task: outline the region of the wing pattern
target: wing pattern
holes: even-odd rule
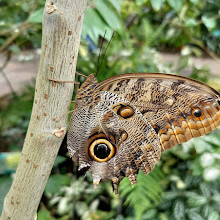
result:
[[[194,137],[200,136],[210,132],[220,125],[220,94],[210,87],[202,83],[183,77],[164,74],[153,74],[141,73],[139,74],[126,74],[113,77],[98,84],[94,75],[90,75],[80,89],[76,97],[76,106],[71,118],[68,136],[68,148],[70,155],[74,160],[79,162],[79,170],[86,167],[92,170],[94,186],[98,185],[101,180],[109,179],[112,181],[116,194],[119,183],[124,176],[128,177],[132,184],[136,184],[136,175],[140,169],[146,174],[150,172],[159,160],[162,152],[176,145],[187,141]]]

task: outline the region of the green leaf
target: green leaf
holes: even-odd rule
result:
[[[220,217],[218,213],[216,211],[212,211],[209,215],[207,220],[219,220],[219,216]]]
[[[112,32],[111,28],[106,24],[103,21],[96,11],[92,8],[87,8],[84,18],[84,20],[82,34],[84,38],[88,35],[97,45],[99,36],[104,36],[105,31],[106,29],[106,39],[110,40],[109,39],[111,38]],[[95,26],[94,24],[95,21]]]
[[[136,0],[136,4],[139,6],[140,6],[147,2],[149,0]]]
[[[220,171],[219,168],[211,167],[210,168],[206,168],[204,171],[203,176],[205,180],[210,181],[214,181],[218,179],[220,175]]]
[[[70,177],[66,175],[58,174],[54,174],[56,175],[51,175],[48,181],[46,186],[45,191],[48,194],[54,194],[59,192],[61,187],[64,186],[69,185],[71,180],[70,181]]]
[[[176,191],[169,191],[165,192],[165,194],[163,196],[164,199],[169,200],[176,199],[174,198],[178,197],[178,192]]]
[[[220,194],[215,194],[212,198],[212,200],[216,202],[217,204],[218,202],[220,206]]]
[[[117,0],[109,0],[109,1],[112,5],[117,11],[119,13],[121,11],[121,7],[119,1]]]
[[[41,209],[37,214],[37,220],[51,220],[55,218],[52,218],[49,211],[45,209]]]
[[[186,27],[194,27],[198,25],[198,23],[196,19],[192,18],[188,18],[185,23],[186,25]]]
[[[174,206],[174,215],[176,219],[180,219],[180,218],[184,217],[185,207],[184,208],[184,203],[182,201],[178,200],[177,200]]]
[[[188,215],[190,220],[205,220],[202,216],[195,212],[189,212]]]
[[[199,0],[190,0],[190,2],[196,5],[199,3]]]
[[[200,158],[200,162],[202,167],[204,168],[209,167],[213,165],[215,161],[215,156],[213,154],[209,153],[203,153]]]
[[[164,2],[164,0],[150,0],[152,6],[155,11],[159,11],[161,8]]]
[[[195,143],[196,152],[199,153],[203,153],[203,152],[212,150],[213,148],[212,144],[211,144],[207,142],[202,138],[195,138],[194,140],[193,138],[194,145]]]
[[[210,134],[208,135],[204,135],[206,136],[200,137],[209,143],[213,144],[214,145],[219,146],[220,141],[220,137],[219,135],[220,129],[218,128]]]
[[[193,162],[191,166],[192,172],[193,170],[193,174],[194,176],[198,176],[204,173],[202,172],[204,171],[202,167],[201,168],[200,159],[198,158],[196,158]]]
[[[187,202],[190,207],[198,207],[203,205],[206,204],[207,200],[204,196],[198,196],[200,195],[189,198]]]
[[[187,191],[183,194],[188,198],[193,197],[198,195],[198,193],[190,191]]]
[[[42,20],[44,8],[41,8],[32,13],[28,19],[28,22],[37,23],[42,23]]]
[[[200,190],[201,188],[202,194],[205,196],[203,197],[209,198],[211,195],[210,189],[205,183],[201,183],[200,186]]]
[[[95,0],[95,5],[97,10],[103,18],[108,25],[113,29],[115,30],[120,29],[121,25],[120,24],[120,19],[119,21],[118,17],[115,13],[106,3],[106,1],[101,0],[97,0],[96,2]]]
[[[182,6],[183,5],[182,0],[167,0],[169,5],[176,11],[177,11],[177,12],[181,10]]]
[[[206,218],[209,216],[210,208],[208,204],[207,204],[203,207],[202,211],[202,215]]]
[[[215,19],[211,18],[207,17],[209,16],[203,15],[202,17],[202,21],[205,26],[206,26],[208,30],[212,30],[216,27],[216,23],[217,24]]]
[[[124,178],[119,187],[121,196],[125,197],[125,204],[129,205],[130,207],[134,208],[136,215],[136,219],[141,216],[144,211],[152,207],[152,205],[156,204],[160,201],[161,197],[160,195],[162,191],[158,178],[160,177],[155,178],[156,174],[155,170],[159,169],[156,166],[155,168],[150,174],[146,175],[145,176],[141,170],[138,174],[137,179],[137,184],[134,186],[132,188],[130,182],[126,179]]]
[[[157,213],[157,209],[151,209],[147,211],[147,213],[146,211],[142,217],[142,219],[146,220],[150,220],[156,217]]]

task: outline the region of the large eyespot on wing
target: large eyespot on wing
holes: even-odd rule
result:
[[[93,160],[101,163],[102,162],[106,162],[112,158],[115,154],[116,152],[116,148],[112,141],[113,140],[108,140],[104,133],[96,133],[89,137],[88,149],[89,155]],[[113,139],[111,136],[110,139]]]
[[[100,140],[95,140],[91,145],[89,149],[89,154],[92,158],[98,162],[105,162],[112,158],[112,155],[113,157],[115,153],[115,149],[111,143],[105,139],[98,139]]]

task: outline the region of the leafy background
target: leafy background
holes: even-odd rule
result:
[[[120,184],[120,197],[115,196],[110,183],[106,181],[99,186],[97,190],[93,190],[91,175],[77,172],[77,164],[73,164],[69,158],[66,148],[66,140],[63,142],[42,198],[38,211],[38,220],[57,219],[63,220],[72,219],[114,219],[121,220],[125,219],[180,220],[220,220],[220,128],[215,131],[205,136],[197,138],[163,153],[161,160],[153,171],[147,176],[140,172],[138,176],[138,182],[133,188],[126,177]],[[206,67],[196,67],[191,61],[192,56],[210,56],[215,59],[219,59],[220,51],[220,1],[212,0],[125,0],[121,1],[111,0],[104,1],[96,0],[89,1],[84,20],[81,42],[77,67],[79,72],[88,74],[97,71],[97,62],[101,44],[105,48],[114,28],[115,34],[105,56],[104,56],[98,77],[100,81],[117,74],[129,72],[161,72],[181,74],[190,66],[190,76],[199,80],[210,84],[219,90],[220,86],[219,79],[213,79]],[[34,92],[34,90],[30,85],[21,95],[13,94],[9,97],[9,103],[5,106],[0,105],[0,163],[0,210],[2,209],[3,199],[10,187],[17,164],[30,117]],[[41,48],[41,25],[44,1],[2,0],[0,4],[0,53],[7,54],[9,61],[12,54],[19,54],[22,50]],[[178,64],[163,64],[159,51],[177,52],[181,54]],[[78,81],[83,82],[83,78],[79,77]],[[5,68],[1,67],[0,72]],[[105,40],[104,33],[106,29]]]

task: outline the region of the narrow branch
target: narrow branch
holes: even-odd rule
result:
[[[74,84],[70,83],[58,83],[55,85],[48,79],[50,78],[64,81],[67,79],[74,80],[75,76],[73,74],[75,71],[83,19],[86,6],[86,0],[68,0],[64,1],[54,0],[52,3],[51,0],[47,0],[46,3],[43,18],[43,28],[42,51],[36,83],[35,95],[34,100],[32,114],[19,163],[11,188],[4,201],[3,211],[0,219],[3,220],[9,219],[14,220],[14,219],[31,220],[35,219],[38,206],[52,168],[60,146],[67,130],[67,117],[72,95]],[[58,121],[59,116],[67,114]]]
[[[11,57],[11,51],[7,51],[6,54],[6,58],[3,63],[1,67],[0,68],[0,73],[4,70],[8,63]]]
[[[9,79],[4,71],[5,70],[2,70],[2,74],[6,81],[13,95],[16,96],[16,93]]]

